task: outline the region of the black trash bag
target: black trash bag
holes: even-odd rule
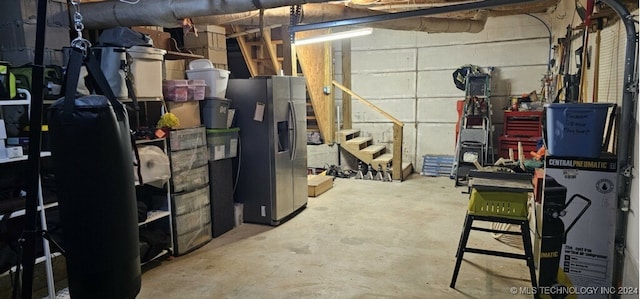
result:
[[[144,34],[133,30],[127,27],[116,27],[103,30],[98,39],[100,45],[109,46],[119,47],[123,47],[128,48],[134,46],[152,46],[151,40],[148,36]]]

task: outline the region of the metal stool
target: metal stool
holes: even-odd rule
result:
[[[480,191],[472,188],[469,205],[456,255],[457,258],[450,287],[455,289],[455,285],[463,257],[465,252],[525,260],[529,269],[533,288],[537,289],[537,283],[533,256],[532,245],[530,237],[527,206],[528,192]],[[466,247],[471,229],[472,230],[522,236],[524,247],[524,254],[518,254],[506,252]],[[516,225],[520,225],[521,231],[520,232],[473,227],[473,221],[482,221],[504,223]],[[533,298],[538,298],[535,294]]]

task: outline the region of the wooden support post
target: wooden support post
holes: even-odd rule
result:
[[[268,27],[261,31],[262,35],[261,37],[264,47],[266,50],[271,61],[274,71],[276,75],[279,74],[279,73],[282,68],[278,59],[275,47],[272,40],[271,35],[271,28]]]
[[[297,70],[293,70],[297,63],[295,56],[295,49],[293,49],[293,45],[291,44],[290,35],[288,31],[290,26],[284,24],[281,28],[281,34],[283,43],[282,44],[282,49],[283,53],[282,54],[283,58],[282,67],[285,75],[290,76],[297,76]]]
[[[341,46],[342,68],[342,81],[344,86],[351,89],[351,44],[350,39],[344,39]],[[342,91],[342,113],[343,129],[352,129],[352,102],[351,95]]]
[[[324,46],[324,68],[323,72],[324,82],[323,91],[326,90],[324,99],[329,101],[329,104],[325,106],[327,110],[326,112],[328,116],[328,123],[332,125],[329,126],[329,130],[325,136],[325,143],[331,143],[335,142],[336,130],[335,121],[336,115],[335,102],[335,98],[333,95],[333,87],[332,83],[333,77],[332,49],[331,42],[325,42],[323,48]]]
[[[403,126],[395,123],[393,125],[393,151],[392,156],[393,154],[392,163],[392,176],[393,180],[398,180],[403,181],[402,156],[403,130]]]

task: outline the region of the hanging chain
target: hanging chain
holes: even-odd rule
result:
[[[291,5],[290,8],[290,26],[294,26],[298,24],[299,23],[302,10],[302,5]],[[295,40],[295,33],[290,33],[290,41],[293,43]]]
[[[82,54],[86,56],[88,48],[91,47],[91,43],[87,39],[83,38],[82,33],[84,29],[84,25],[82,22],[83,18],[79,11],[79,5],[81,0],[68,0],[72,5],[74,9],[73,18],[73,23],[74,28],[77,33],[77,37],[71,41],[71,46],[79,49],[84,53]]]

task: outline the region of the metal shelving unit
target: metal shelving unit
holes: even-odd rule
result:
[[[147,219],[144,221],[137,224],[141,228],[148,225],[154,224],[164,219],[168,222],[167,226],[165,230],[169,233],[169,238],[170,242],[169,247],[164,250],[159,254],[147,261],[142,263],[143,265],[149,262],[172,253],[174,251],[173,236],[173,229],[172,217],[171,196],[171,185],[167,181],[163,187],[162,187],[166,202],[163,205],[167,210],[149,210],[147,213]],[[168,149],[166,138],[158,138],[160,139],[146,140],[137,140],[135,145],[148,145],[160,147],[165,154],[167,153]],[[140,184],[136,181],[135,185],[140,187]],[[153,182],[142,182],[145,184]]]
[[[44,262],[46,274],[47,286],[49,298],[55,298],[55,290],[52,263],[52,258],[61,255],[60,253],[51,253],[50,245],[48,240],[43,239],[43,248],[44,256],[36,258],[35,262],[40,263]],[[55,207],[59,204],[56,202],[45,205],[43,200],[42,191],[42,185],[40,181],[38,183],[38,206],[37,208],[39,213],[41,226],[40,229],[47,232],[46,210],[49,208]],[[25,95],[25,99],[17,100],[0,100],[0,106],[19,105],[27,105],[30,111],[31,96],[28,90],[18,88],[17,92]],[[20,217],[25,215],[25,209],[21,209],[4,215],[0,215],[0,221],[6,218],[13,218]],[[29,158],[26,154],[21,157],[0,160],[0,164],[13,163],[21,161],[25,161]],[[51,156],[51,152],[46,152],[41,152],[41,157],[47,157]],[[15,266],[7,272],[16,271]]]

